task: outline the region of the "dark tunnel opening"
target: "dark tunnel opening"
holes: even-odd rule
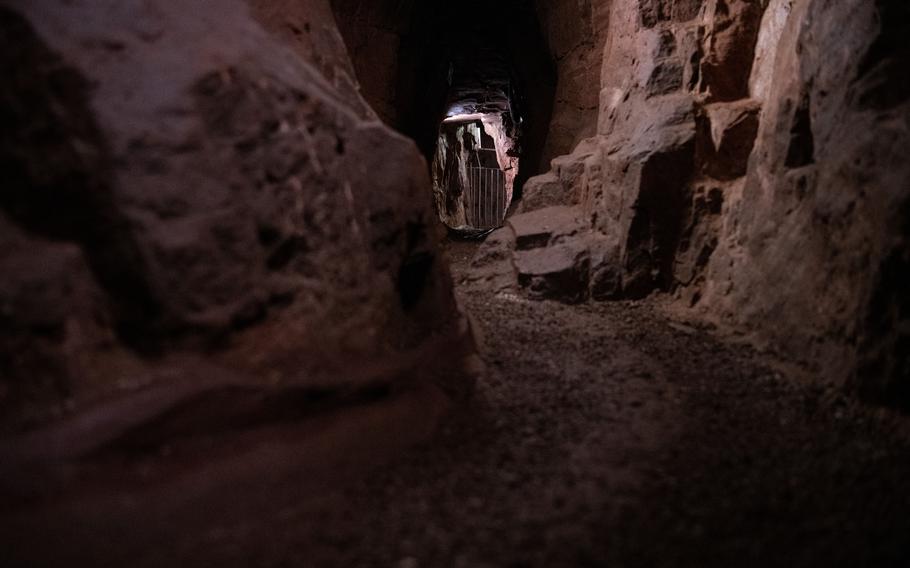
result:
[[[363,94],[387,123],[414,140],[429,164],[434,162],[443,121],[456,115],[492,115],[501,117],[503,128],[517,143],[509,151],[522,161],[514,175],[514,199],[520,199],[525,181],[546,169],[543,159],[556,88],[556,67],[541,28],[534,2],[527,0],[512,0],[493,4],[476,0],[455,4],[437,0],[422,2],[379,1],[368,8],[353,0],[333,0],[333,10],[361,81]],[[390,32],[394,39],[389,47],[377,29]],[[383,67],[394,70],[394,78],[378,70]]]

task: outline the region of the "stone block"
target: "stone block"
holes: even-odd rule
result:
[[[547,246],[565,238],[575,235],[583,228],[580,211],[576,208],[556,206],[514,216],[507,221],[514,232],[516,245],[516,250],[523,251]]]
[[[573,240],[555,246],[515,252],[515,262],[519,283],[532,299],[547,299],[573,303],[584,301],[589,297],[588,286],[590,275],[590,260],[587,248],[582,240]]]
[[[731,180],[746,175],[749,158],[754,147],[758,131],[761,106],[757,101],[745,100],[732,103],[717,103],[705,106],[698,118],[697,159],[704,174],[719,180]]]

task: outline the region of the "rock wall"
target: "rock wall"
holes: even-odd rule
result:
[[[788,358],[799,360],[833,383],[843,382],[882,402],[910,405],[910,368],[907,357],[907,296],[895,290],[906,289],[907,245],[910,204],[910,165],[903,156],[910,138],[910,82],[903,67],[910,58],[905,38],[910,21],[908,4],[891,0],[834,2],[817,0],[810,2],[773,2],[764,16],[768,33],[760,38],[759,57],[771,51],[769,44],[780,34],[775,58],[758,59],[752,82],[753,95],[763,103],[757,140],[742,191],[730,197],[718,252],[713,256],[706,275],[705,308],[736,324],[757,330],[758,337]]]
[[[410,59],[402,56],[402,38],[409,34],[415,7],[415,0],[394,0],[365,2],[361,0],[331,0],[331,6],[335,14],[349,54],[354,66],[363,97],[385,123],[396,128],[405,120],[400,114],[401,104],[399,100],[399,77],[404,71],[400,67]]]
[[[555,157],[567,154],[581,141],[596,134],[601,71],[606,33],[609,28],[610,0],[537,0],[535,3],[551,55],[557,66],[557,79],[551,119],[542,161],[547,165]]]
[[[821,380],[849,387],[886,402],[910,405],[906,334],[907,300],[895,291],[905,286],[910,166],[900,155],[910,140],[907,74],[897,71],[908,60],[906,43],[900,40],[910,22],[907,5],[894,1],[613,0],[604,50],[597,133],[554,161],[550,173],[528,180],[520,212],[477,258],[477,277],[493,279],[502,287],[504,264],[488,260],[511,257],[514,285],[535,296],[577,301],[586,299],[639,298],[658,290],[672,293],[686,310],[750,335],[754,342],[810,369]]]
[[[0,406],[7,423],[44,420],[64,402],[75,405],[151,379],[153,370],[199,357],[257,381],[294,384],[324,392],[420,380],[436,381],[454,392],[466,389],[465,361],[472,351],[470,335],[455,304],[446,268],[437,259],[427,166],[412,142],[381,125],[357,92],[353,71],[325,0],[273,2],[223,0],[216,10],[191,9],[166,1],[72,3],[3,1],[0,7],[3,118],[0,161],[6,184],[0,203]],[[419,376],[413,368],[419,358],[426,359]]]

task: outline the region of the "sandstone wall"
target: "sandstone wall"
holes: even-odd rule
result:
[[[611,0],[537,0],[536,4],[540,20],[548,45],[550,53],[557,66],[557,80],[553,106],[553,116],[551,120],[542,161],[547,164],[555,157],[569,153],[582,140],[596,134],[601,71],[604,45],[609,25]]]
[[[817,0],[810,2],[773,2],[765,16],[766,42],[772,43],[775,26],[780,26],[776,58],[768,44],[760,43],[759,57],[768,54],[753,75],[752,92],[764,103],[758,138],[741,194],[732,195],[720,239],[721,247],[709,265],[706,288],[707,308],[738,324],[755,329],[760,337],[788,358],[800,360],[834,383],[847,382],[866,394],[893,403],[910,404],[910,369],[907,357],[907,293],[907,263],[908,213],[910,209],[910,166],[904,156],[910,137],[910,89],[905,68],[909,53],[904,39],[910,19],[908,4],[889,0],[836,2]]]
[[[356,72],[362,95],[385,123],[393,127],[399,126],[404,118],[400,116],[399,81],[402,62],[407,63],[408,58],[402,56],[402,38],[409,33],[415,6],[415,0],[392,0],[365,2],[361,0],[331,0],[331,4]]]
[[[163,1],[129,1],[78,3],[4,1],[0,7],[3,117],[0,159],[7,185],[0,200],[0,400],[5,417],[69,400],[78,403],[151,378],[149,370],[198,356],[254,380],[334,391],[419,379],[439,381],[455,391],[464,388],[462,359],[473,349],[434,248],[436,227],[426,166],[413,142],[381,125],[357,93],[351,66],[324,0],[271,3],[223,0],[215,10]],[[416,375],[413,367],[421,356],[434,363]],[[441,341],[445,351],[427,355]]]
[[[905,298],[895,290],[905,289],[910,168],[901,154],[910,141],[907,74],[897,70],[908,60],[906,42],[900,41],[910,19],[906,5],[896,1],[684,0],[614,0],[604,49],[597,133],[554,161],[550,172],[527,182],[521,212],[489,247],[512,248],[516,283],[532,295],[576,300],[642,297],[658,289],[673,293],[683,307],[749,335],[758,344],[805,365],[824,381],[850,386],[879,399],[909,404]],[[502,281],[502,269],[486,266],[484,259],[504,257],[503,251],[484,250],[478,257],[478,276]]]

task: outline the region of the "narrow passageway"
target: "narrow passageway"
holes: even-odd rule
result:
[[[751,349],[717,341],[710,331],[671,320],[660,300],[576,306],[526,300],[465,283],[464,274],[477,244],[455,241],[448,244],[460,297],[479,326],[481,351],[489,370],[467,408],[456,413],[436,440],[407,453],[359,483],[305,503],[283,503],[261,517],[217,526],[214,537],[186,550],[188,559],[210,559],[230,565],[389,566],[395,567],[644,566],[902,566],[910,554],[910,478],[910,440],[898,421],[809,386],[788,381]]]
[[[449,415],[433,438],[407,451],[382,435],[387,429],[403,443],[427,423],[401,416],[416,412],[411,402],[359,403],[372,418],[343,414],[333,435],[308,441],[322,426],[265,429],[252,441],[263,449],[248,453],[241,438],[224,447],[201,440],[149,461],[141,453],[92,459],[92,477],[70,500],[11,519],[3,526],[15,563],[27,557],[53,567],[88,561],[97,566],[224,566],[413,567],[738,566],[903,566],[910,553],[910,433],[901,417],[854,402],[833,391],[794,381],[754,349],[720,340],[712,328],[678,320],[665,299],[574,305],[527,300],[471,279],[470,265],[480,243],[451,239],[445,244],[459,300],[470,314],[487,371],[470,400]],[[142,485],[110,500],[102,488],[122,485],[121,461],[133,462]],[[208,464],[203,475],[182,480],[200,459]],[[37,549],[40,538],[52,538],[57,545]],[[352,445],[345,440],[357,431],[362,442]],[[288,446],[275,451],[278,439]]]
[[[547,568],[909,567],[910,558],[910,198],[909,2],[893,0],[219,0],[217,11],[168,0],[93,2],[0,0],[0,402],[0,568],[138,567]]]

